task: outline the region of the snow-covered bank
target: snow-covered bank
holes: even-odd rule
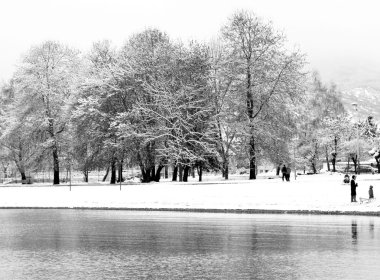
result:
[[[272,211],[272,212],[327,213],[337,214],[346,213],[352,214],[357,213],[365,214],[380,215],[380,199],[364,204],[350,202],[350,186],[343,183],[343,176],[336,174],[321,174],[300,176],[290,182],[284,182],[280,179],[241,180],[198,183],[194,182],[184,183],[165,182],[146,184],[123,184],[120,191],[120,185],[74,185],[69,191],[69,186],[54,186],[48,185],[6,186],[0,187],[0,208],[24,207],[29,208],[97,208],[161,210],[181,210],[223,212],[243,212],[248,213]],[[358,175],[358,197],[368,197],[368,186],[373,184],[375,197],[380,194],[380,175]]]

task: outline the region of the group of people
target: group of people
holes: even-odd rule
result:
[[[351,189],[351,202],[357,202],[356,195],[357,195],[356,190],[357,186],[358,188],[358,183],[356,181],[356,175],[352,175],[350,183]],[[369,201],[374,199],[373,187],[374,186],[370,185],[368,193],[369,195]],[[345,181],[346,183],[346,179],[348,175],[345,175]]]
[[[281,168],[282,175],[282,179],[283,181],[287,180],[285,181],[290,181],[290,177],[291,169],[290,167],[286,167],[286,165],[283,165],[282,170]]]
[[[351,187],[351,202],[357,202],[356,195],[357,195],[356,190],[357,186],[358,188],[358,184],[356,181],[356,175],[352,175],[351,180],[351,182],[349,178],[350,178],[348,174],[347,173],[344,177],[344,183],[350,183]],[[281,167],[282,176],[282,180],[285,181],[290,181],[290,177],[291,169],[290,167],[286,167],[286,165],[283,165],[282,169]],[[369,201],[374,199],[373,187],[374,186],[370,185],[368,193],[369,195],[368,201],[369,199]]]

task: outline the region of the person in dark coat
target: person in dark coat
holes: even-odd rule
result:
[[[287,169],[285,165],[284,164],[281,170],[282,174],[282,181],[284,181],[284,177],[286,180]]]
[[[289,181],[290,181],[291,168],[289,167],[287,167],[286,176],[286,180]]]
[[[370,185],[369,190],[369,199],[374,199],[373,187],[374,186]]]
[[[358,186],[358,185],[355,180],[356,180],[356,176],[354,175],[353,175],[350,183],[351,185],[351,202],[357,202],[356,199],[356,189]]]

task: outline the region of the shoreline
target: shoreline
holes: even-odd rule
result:
[[[9,185],[0,187],[0,209],[54,209],[99,210],[183,212],[206,213],[261,214],[333,215],[380,216],[380,201],[375,200],[369,203],[351,203],[350,186],[342,183],[342,177],[336,174],[320,174],[311,176],[301,176],[290,182],[283,182],[280,178],[270,179],[262,179],[253,181],[243,180],[218,181],[216,176],[209,176],[207,182],[191,182],[185,183],[164,181],[157,183],[143,184],[139,183],[131,184],[117,184],[113,185],[92,183],[84,184],[61,185],[36,184],[30,185]],[[368,197],[368,185],[373,185],[375,199],[380,192],[380,174],[376,175],[360,175],[357,200]]]
[[[2,207],[0,205],[0,210],[20,210],[24,209],[39,210],[83,210],[106,211],[114,211],[157,212],[187,212],[192,213],[235,214],[275,214],[284,215],[288,214],[295,215],[331,215],[354,216],[380,216],[380,211],[348,211],[334,210],[330,211],[326,210],[291,210],[269,209],[229,209],[185,208],[139,208],[117,207],[41,207],[43,206],[35,207],[12,206]]]

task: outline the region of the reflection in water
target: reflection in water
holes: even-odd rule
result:
[[[357,237],[358,239],[357,233],[358,235],[357,230],[357,224],[356,220],[352,220],[352,226],[351,224],[352,234],[352,243],[355,244],[357,243]]]
[[[371,219],[369,224],[369,228],[370,234],[371,239],[373,239],[375,235],[375,228],[374,221],[375,220]]]
[[[376,270],[376,260],[372,256],[380,247],[380,237],[375,224],[377,218],[337,216],[275,215],[241,215],[106,211],[53,210],[1,210],[0,215],[0,279],[345,279],[360,278],[364,272],[376,279],[380,279],[380,272]]]

